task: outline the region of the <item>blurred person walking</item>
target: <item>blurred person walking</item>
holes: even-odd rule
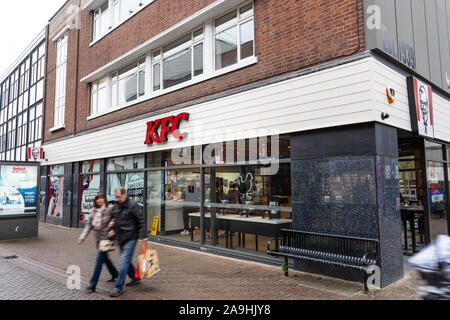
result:
[[[121,257],[119,274],[114,289],[109,296],[114,297],[119,297],[123,292],[123,286],[125,282],[127,273],[131,280],[126,286],[132,286],[140,283],[140,279],[135,278],[136,270],[132,263],[132,260],[138,240],[142,240],[144,243],[148,241],[146,234],[146,228],[142,211],[138,204],[132,199],[130,199],[125,189],[121,187],[115,190],[116,203],[113,209],[113,219],[110,226],[114,228],[109,234],[110,237],[115,236],[121,251]]]
[[[80,245],[84,243],[92,229],[95,231],[96,242],[98,251],[94,272],[89,285],[86,289],[86,292],[91,293],[95,292],[102,270],[103,265],[105,263],[112,277],[108,282],[115,282],[119,273],[108,256],[108,252],[100,248],[100,241],[108,239],[108,235],[112,218],[113,205],[106,205],[106,198],[103,194],[99,194],[95,197],[94,204],[94,208],[91,210],[90,215],[83,232],[78,241]]]

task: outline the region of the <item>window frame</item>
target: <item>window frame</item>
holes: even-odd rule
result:
[[[205,24],[194,28],[191,32],[187,33],[171,42],[154,50],[152,50],[151,54],[152,66],[151,70],[152,74],[151,88],[152,88],[151,92],[158,92],[163,91],[182,84],[192,80],[197,77],[202,76],[205,72],[205,43],[206,39],[205,32]],[[175,85],[167,87],[164,86],[164,61],[190,48],[191,54],[191,79]],[[203,49],[202,56],[203,70],[201,74],[195,76],[195,47],[200,46],[198,45],[203,45]],[[159,89],[154,90],[154,73],[153,75],[154,67],[159,64],[160,68],[159,77],[160,75],[160,79]],[[172,49],[165,53],[163,49],[174,43],[188,36],[189,34],[192,38],[181,45]],[[202,32],[200,38],[195,39],[195,33],[201,30]],[[155,52],[159,52],[158,58],[155,58]]]
[[[147,56],[143,56],[132,63],[118,70],[116,70],[109,75],[109,79],[111,79],[111,85],[107,86],[111,89],[111,93],[107,95],[110,96],[110,101],[111,101],[108,105],[107,109],[111,109],[115,107],[112,104],[112,96],[115,95],[117,100],[117,104],[120,105],[119,96],[120,98],[120,84],[121,80],[127,79],[136,76],[136,98],[129,101],[125,101],[124,105],[135,102],[145,96],[146,96],[146,85],[147,61]],[[139,76],[142,72],[145,74],[144,79],[144,94],[139,93],[140,78]],[[121,74],[121,71],[129,68],[133,65],[133,68]],[[111,87],[116,83],[116,93]],[[116,73],[116,79],[112,76]],[[132,73],[129,71],[134,70]]]
[[[249,58],[255,56],[255,38],[254,9],[254,5],[253,0],[240,5],[238,7],[228,11],[225,13],[215,17],[213,20],[213,49],[214,53],[213,58],[214,66],[214,70],[218,71],[240,63],[241,61]],[[236,63],[230,65],[225,67],[217,68],[216,51],[216,36],[233,28],[236,27],[237,31],[237,59]],[[242,47],[241,40],[241,25],[253,20],[253,51],[251,56],[245,58],[241,58],[241,51]],[[236,12],[236,22],[222,30],[217,31],[217,26],[216,24],[217,20],[229,14],[234,11]],[[252,6],[252,14],[246,17],[241,18],[241,9],[249,5],[250,3]]]
[[[92,10],[92,20],[93,24],[92,29],[92,41],[89,46],[92,46],[106,36],[112,31],[131,18],[147,6],[154,2],[156,0],[132,0],[132,1],[139,6],[134,10],[129,9],[129,13],[125,14],[122,9],[123,1],[128,1],[128,4],[134,4],[129,2],[130,0],[107,0]],[[106,18],[105,23],[110,25],[103,31],[105,33],[101,32],[102,28],[101,24],[102,14],[110,15]],[[103,7],[108,2],[108,9],[102,12],[100,10],[100,17],[96,19],[96,12]],[[100,32],[97,37],[96,30],[96,20],[100,19]],[[127,6],[128,9],[132,6]]]
[[[54,115],[54,127],[50,130],[51,132],[65,127],[65,114],[66,96],[67,74],[67,67],[68,45],[68,33],[67,31],[59,37],[55,42],[57,51],[56,64],[55,96]]]
[[[255,27],[254,19],[255,15],[254,11],[255,7],[253,1],[247,1],[217,16],[206,19],[199,25],[183,35],[170,40],[157,47],[150,48],[140,60],[145,57],[146,64],[142,71],[145,71],[145,95],[139,95],[136,99],[122,104],[119,100],[119,85],[120,81],[119,68],[108,72],[107,76],[108,80],[108,102],[104,112],[93,113],[92,110],[87,118],[88,121],[142,102],[154,98],[203,82],[257,63],[258,60],[255,54],[256,50]],[[164,60],[188,48],[191,50],[191,79],[174,85],[169,87],[164,88]],[[216,54],[215,41],[216,35],[237,25],[238,39],[238,60],[236,63],[220,69],[216,69],[215,52]],[[253,21],[253,55],[241,59],[240,26],[250,21]],[[221,17],[231,12],[236,11],[238,17],[240,17],[242,8],[251,5],[252,13],[243,18],[236,21],[236,23],[219,32],[216,32],[216,20]],[[203,53],[203,73],[195,75],[195,48],[199,45],[203,45],[202,55]],[[164,48],[187,35],[191,35],[191,40],[185,44],[177,47],[175,51],[164,53]],[[194,38],[194,34],[201,28],[203,32],[200,38]],[[154,87],[155,81],[159,76],[159,88]],[[159,65],[159,74],[156,78],[155,67]],[[120,0],[110,0],[116,4],[120,4]],[[93,81],[89,81],[91,85],[100,79]],[[116,62],[122,66],[125,63]],[[104,72],[100,77],[105,77]],[[137,84],[137,90],[139,90],[139,84]],[[160,55],[155,55],[158,51]]]

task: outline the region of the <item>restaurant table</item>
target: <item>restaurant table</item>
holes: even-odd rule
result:
[[[415,227],[415,219],[424,219],[424,206],[401,206],[401,213],[404,231],[405,250],[408,250],[408,241],[407,224],[408,220],[410,224],[410,228],[412,236],[412,247],[413,253],[417,252],[416,232]],[[423,222],[419,222],[419,226],[423,227]],[[423,237],[423,231],[421,231],[421,237]]]
[[[247,217],[236,214],[225,214],[227,215],[217,214],[216,217],[216,230],[225,230],[226,240],[226,248],[233,249],[233,233],[236,232],[242,234],[242,242],[239,236],[239,245],[245,246],[245,234],[254,234],[256,241],[256,251],[258,251],[258,235],[261,236],[273,237],[276,241],[276,247],[278,250],[278,244],[282,229],[290,229],[293,221],[292,219],[273,219],[263,218],[260,216],[251,216]],[[194,241],[194,227],[200,227],[200,213],[191,213],[189,215],[191,222],[191,241]],[[205,225],[210,227],[211,221],[211,214],[205,214]]]

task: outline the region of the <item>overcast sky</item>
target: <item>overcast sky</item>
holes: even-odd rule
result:
[[[45,27],[48,21],[67,0],[31,0],[11,1],[0,1],[0,39],[1,43],[0,58],[0,78],[9,67],[31,42]]]

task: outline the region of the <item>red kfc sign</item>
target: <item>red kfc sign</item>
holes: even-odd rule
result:
[[[182,121],[189,121],[189,113],[181,113],[176,116],[171,116],[153,121],[147,122],[147,131],[145,144],[150,145],[154,143],[162,143],[168,141],[168,134],[171,133],[174,138],[180,140],[185,139],[188,133],[181,133],[179,131]]]

